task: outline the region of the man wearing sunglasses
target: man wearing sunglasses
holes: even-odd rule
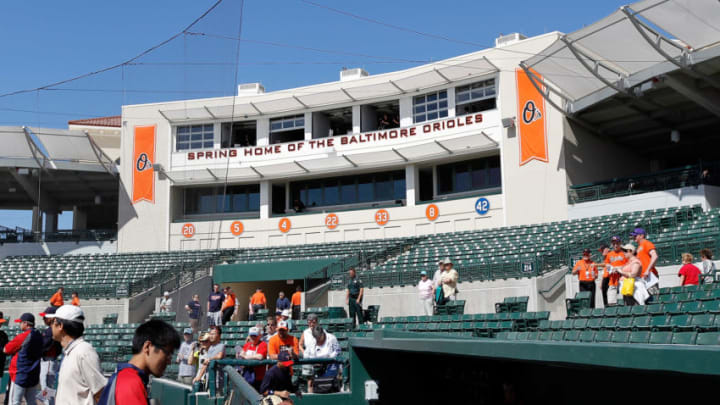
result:
[[[155,377],[162,377],[167,366],[173,361],[173,353],[180,347],[180,337],[176,330],[169,324],[160,320],[151,320],[139,326],[135,332],[132,345],[132,356],[128,363],[120,363],[117,368],[117,372],[112,375],[97,405],[123,405],[148,404],[147,386],[150,373]]]

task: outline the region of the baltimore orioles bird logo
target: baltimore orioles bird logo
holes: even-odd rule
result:
[[[138,172],[142,172],[148,169],[152,169],[153,164],[149,161],[147,153],[141,153],[138,157],[136,163],[136,169]]]
[[[528,100],[524,106],[522,115],[522,119],[525,124],[530,124],[538,119],[542,118],[542,113],[532,100]]]

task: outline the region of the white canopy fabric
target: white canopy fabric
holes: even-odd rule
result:
[[[0,167],[11,167],[38,168],[42,166],[62,170],[97,171],[107,171],[113,174],[117,173],[117,169],[114,164],[91,139],[86,132],[49,128],[0,127],[0,142],[3,146],[0,150]]]
[[[720,3],[715,0],[644,0],[622,8],[597,22],[570,34],[565,35],[537,55],[521,63],[523,67],[541,75],[545,82],[537,84],[548,86],[568,102],[573,102],[609,87],[623,92],[633,75],[652,68],[671,59],[680,64],[692,64],[693,53],[720,44]]]
[[[177,121],[225,118],[237,118],[245,116],[256,116],[298,111],[308,108],[316,108],[369,99],[375,99],[417,91],[441,85],[450,81],[489,75],[499,70],[484,56],[474,55],[470,57],[463,57],[393,73],[367,77],[346,82],[337,82],[249,97],[235,97],[235,109],[230,105],[185,108],[159,111],[169,121]]]

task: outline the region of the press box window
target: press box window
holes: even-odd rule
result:
[[[198,149],[212,149],[214,146],[214,128],[213,124],[205,124],[201,125],[176,126],[176,151],[180,151]]]
[[[358,176],[348,176],[306,181],[294,182],[290,183],[291,197],[292,201],[299,200],[307,207],[314,207],[390,201],[403,200],[406,196],[405,171],[394,171],[385,173],[366,174]]]
[[[448,108],[447,91],[443,90],[437,92],[429,93],[419,96],[414,97],[413,102],[413,117],[415,123],[423,122],[443,118],[448,116]]]
[[[256,121],[242,121],[240,122],[230,122],[222,123],[221,128],[221,148],[256,146]]]
[[[284,117],[270,120],[270,144],[298,141],[304,140],[304,127],[305,123],[304,119],[304,115],[298,115],[294,116]]]
[[[184,189],[184,215],[190,215],[214,214],[227,213],[250,212],[259,210],[259,185],[242,185],[240,186],[215,187],[190,188]]]
[[[459,193],[501,187],[500,164],[500,160],[498,156],[491,157],[441,165],[437,166],[437,180],[438,194],[444,194]]]
[[[488,80],[474,83],[464,86],[456,87],[456,115],[462,115],[474,113],[491,109],[496,107],[496,96],[495,79]]]

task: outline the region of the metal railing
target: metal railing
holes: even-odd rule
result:
[[[117,231],[109,229],[81,230],[60,230],[53,232],[35,232],[22,228],[17,228],[13,229],[5,227],[0,227],[0,244],[7,243],[25,243],[48,242],[70,242],[93,241],[111,241],[117,239]]]

